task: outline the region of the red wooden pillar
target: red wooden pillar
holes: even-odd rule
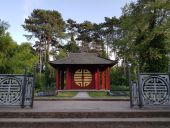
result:
[[[71,89],[71,76],[70,69],[71,68],[67,67],[66,74],[66,88],[67,90]]]
[[[109,66],[106,70],[106,90],[110,90],[110,68]]]
[[[110,86],[110,67],[108,67],[108,82],[109,80],[108,86],[109,91],[111,87]]]
[[[58,69],[56,69],[56,89],[59,90],[60,90],[60,70]]]
[[[98,90],[100,89],[100,73],[98,67],[95,73],[95,89]]]
[[[105,71],[103,69],[102,74],[102,89],[105,90]]]

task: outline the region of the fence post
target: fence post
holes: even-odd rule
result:
[[[131,65],[132,64],[128,63],[128,79],[130,91],[130,107],[132,108],[133,107],[132,96],[132,88],[131,75],[131,70],[130,72]]]
[[[170,90],[170,64],[169,63],[168,69],[168,73],[169,81],[168,86],[169,84],[168,90]],[[170,91],[169,92],[169,98],[170,96]]]
[[[138,84],[139,98],[139,106],[141,109],[143,105],[142,98],[142,90],[140,80],[140,76],[139,63],[137,66],[137,72]]]
[[[25,106],[25,96],[26,90],[27,78],[26,79],[27,75],[27,67],[25,67],[24,79],[22,91],[22,97],[21,108],[24,108]]]

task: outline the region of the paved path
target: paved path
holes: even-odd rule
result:
[[[78,92],[78,94],[73,98],[81,98],[79,99],[86,98],[91,98],[88,93],[89,92],[83,92],[85,91],[81,92],[82,91]]]
[[[157,108],[154,109],[153,107],[149,109],[134,109],[136,108],[131,109],[130,106],[129,101],[34,101],[34,107],[33,109],[27,108],[22,109],[19,107],[12,107],[0,106],[0,112],[86,112],[95,111],[99,112],[116,111],[136,111],[151,110],[155,110],[170,111],[170,106],[165,108],[161,108],[157,109]]]
[[[24,111],[33,112],[58,112],[69,111],[73,112],[80,111],[113,111],[130,110],[129,103],[128,101],[124,102],[125,101],[120,102],[108,101],[34,101],[34,107],[33,109],[27,108],[22,109],[19,107],[5,107],[0,106],[0,112],[10,112],[15,111],[20,112]]]

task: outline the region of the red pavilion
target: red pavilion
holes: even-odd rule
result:
[[[66,57],[66,58],[54,61],[50,61],[49,64],[56,69],[56,86],[57,90],[61,90],[66,89],[66,90],[87,89],[92,89],[101,90],[99,89],[106,90],[110,90],[110,68],[118,62],[96,56],[98,55],[94,53],[69,53],[68,57]]]

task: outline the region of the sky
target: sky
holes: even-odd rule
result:
[[[9,23],[10,27],[8,31],[11,35],[14,41],[15,41],[19,44],[23,42],[27,42],[26,38],[22,35],[27,34],[29,34],[23,29],[21,25],[24,24],[24,20],[30,16],[31,12],[35,9],[58,10],[56,11],[60,12],[64,20],[66,20],[70,18],[76,21],[76,22],[80,23],[86,20],[90,21],[94,23],[99,23],[104,22],[104,17],[112,17],[117,16],[115,17],[120,17],[121,13],[121,9],[125,4],[136,0],[1,0],[0,5],[0,19]],[[34,43],[34,40],[30,41]]]

